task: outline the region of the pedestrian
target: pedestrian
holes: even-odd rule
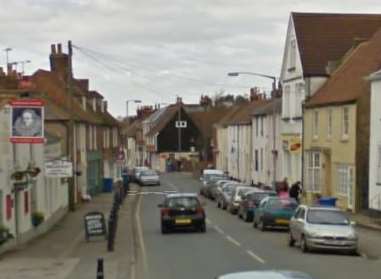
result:
[[[287,198],[289,197],[289,193],[287,192],[289,192],[288,179],[285,177],[280,186],[279,193],[278,191],[278,196],[281,198]]]
[[[299,196],[301,193],[302,192],[301,183],[302,182],[298,181],[292,185],[289,191],[289,195],[290,197],[295,199],[299,204],[300,200],[299,202]]]

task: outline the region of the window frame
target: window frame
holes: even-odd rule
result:
[[[349,125],[350,119],[349,120],[350,116],[349,106],[348,108],[347,106],[342,108],[342,117],[341,122],[342,128],[341,126],[342,134],[342,140],[348,140],[349,136],[349,129],[350,123]]]
[[[321,191],[321,175],[322,165],[321,156],[320,152],[315,151],[311,151],[307,153],[308,162],[307,163],[307,172],[308,190],[309,192],[320,193]]]
[[[331,128],[333,128],[332,123],[333,125],[333,110],[331,107],[328,111],[328,117],[327,134],[327,138],[330,139],[332,138],[332,133],[333,129]]]
[[[313,139],[315,140],[319,138],[319,112],[318,110],[314,110],[313,112],[312,121],[312,129]]]

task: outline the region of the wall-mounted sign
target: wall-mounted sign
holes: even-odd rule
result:
[[[72,163],[71,161],[59,160],[53,160],[55,161],[51,161],[45,162],[45,176],[48,177],[61,178],[65,178],[72,177],[73,175],[73,168]]]
[[[85,232],[85,237],[87,241],[88,241],[90,237],[95,236],[100,236],[105,235],[103,236],[107,237],[107,233],[105,219],[103,213],[95,211],[89,213],[84,216]]]
[[[178,128],[187,128],[187,121],[176,121],[175,123],[175,127]]]
[[[10,102],[12,110],[11,117],[11,134],[10,141],[13,143],[30,143],[34,144],[39,143],[44,143],[44,112],[43,101],[38,99],[18,99]]]
[[[283,135],[282,138],[282,145],[284,150],[293,153],[300,153],[302,148],[302,144],[301,139],[299,136],[295,135]]]

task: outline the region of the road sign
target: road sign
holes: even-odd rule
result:
[[[187,121],[176,121],[175,123],[175,127],[178,128],[187,128]]]
[[[73,168],[72,163],[71,161],[59,160],[53,160],[55,161],[51,161],[45,162],[45,176],[48,177],[61,178],[65,178],[72,177],[73,175]]]

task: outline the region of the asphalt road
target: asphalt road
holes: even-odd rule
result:
[[[198,192],[201,184],[189,175],[175,173],[162,175],[162,186],[141,187],[141,192],[138,196],[137,217],[137,226],[140,260],[143,266],[144,274],[140,274],[136,278],[155,279],[202,279],[213,278],[224,273],[249,270],[270,269],[282,269],[303,271],[318,279],[356,279],[379,278],[381,273],[380,266],[380,260],[370,259],[364,256],[354,256],[326,253],[318,253],[304,254],[297,248],[289,248],[287,244],[287,233],[283,231],[270,231],[262,232],[253,228],[251,223],[245,223],[237,218],[237,216],[217,208],[215,202],[207,201],[206,209],[207,219],[207,233],[191,232],[177,232],[166,235],[160,234],[160,224],[158,204],[163,200],[163,193],[171,191],[188,192]]]

